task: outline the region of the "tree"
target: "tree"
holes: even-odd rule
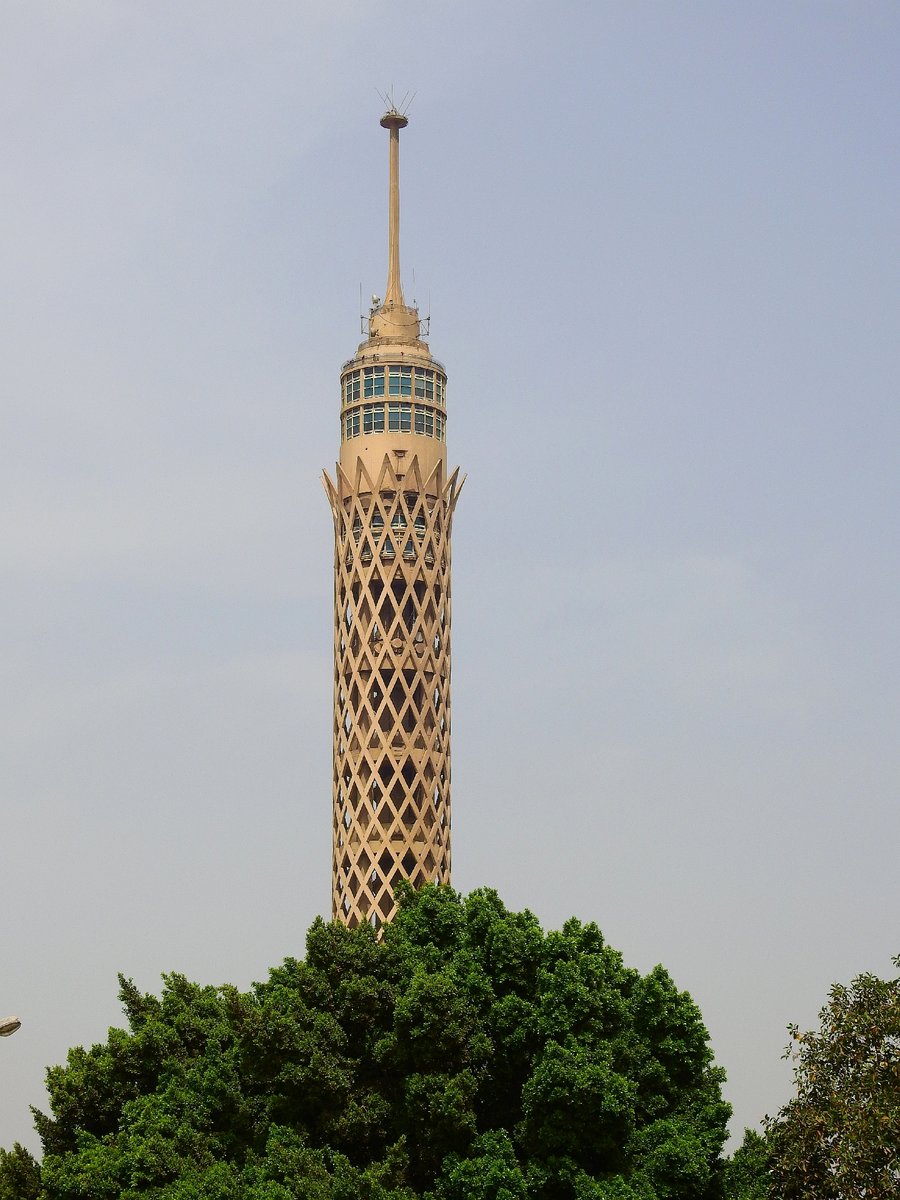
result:
[[[796,1095],[768,1124],[774,1195],[783,1200],[813,1196],[820,1200],[892,1200],[900,1194],[900,978],[885,980],[864,973],[847,986],[835,984],[821,1013],[819,1030],[802,1034],[796,1026],[788,1027],[792,1037],[784,1056],[793,1058]],[[893,963],[900,970],[900,956]]]
[[[698,1008],[660,966],[645,975],[626,967],[595,925],[570,920],[561,931],[545,933],[530,912],[510,913],[492,891],[479,890],[463,900],[447,887],[401,890],[399,912],[379,943],[370,929],[315,922],[309,932],[305,961],[289,959],[249,991],[196,986],[179,975],[168,976],[159,999],[120,981],[128,1030],[111,1030],[105,1044],[70,1051],[66,1065],[48,1071],[50,1114],[35,1113],[44,1151],[41,1180],[44,1199],[209,1200],[521,1200],[718,1200],[722,1150],[728,1113]]]
[[[730,1158],[725,1162],[723,1174],[724,1194],[726,1200],[767,1200],[770,1191],[769,1154],[765,1138],[755,1130],[746,1128],[742,1143]]]
[[[9,1152],[0,1148],[0,1200],[37,1200],[41,1190],[39,1166],[31,1154],[17,1142]]]

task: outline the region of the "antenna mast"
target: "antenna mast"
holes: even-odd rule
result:
[[[384,303],[401,305],[404,303],[400,275],[399,240],[400,206],[399,179],[399,130],[408,124],[407,118],[396,109],[391,109],[381,118],[380,125],[390,130],[389,155],[389,219],[388,276]]]

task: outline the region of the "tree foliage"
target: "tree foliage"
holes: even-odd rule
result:
[[[783,1200],[814,1196],[819,1200],[894,1200],[900,1193],[900,977],[888,981],[866,973],[847,986],[835,984],[820,1015],[819,1031],[801,1033],[796,1026],[790,1027],[791,1039],[784,1056],[794,1059],[795,1096],[768,1125],[774,1195]],[[900,970],[900,956],[893,961]]]
[[[10,1151],[0,1149],[0,1200],[37,1200],[41,1192],[40,1168],[30,1153],[17,1142]]]
[[[713,1200],[720,1195],[721,1153],[728,1113],[699,1011],[660,966],[645,975],[626,967],[595,926],[570,920],[561,931],[545,933],[530,912],[509,913],[493,891],[476,891],[464,900],[447,888],[428,887],[417,893],[403,888],[397,917],[378,942],[370,930],[317,921],[308,932],[306,960],[287,960],[246,994],[230,987],[202,987],[170,974],[158,999],[120,980],[128,1030],[111,1029],[106,1044],[70,1051],[66,1065],[48,1071],[50,1114],[35,1113],[44,1152],[40,1181],[44,1200],[159,1198],[163,1200],[417,1200]],[[0,1200],[31,1198],[25,1189],[0,1194]]]
[[[744,1131],[743,1141],[730,1158],[725,1161],[723,1174],[724,1194],[727,1200],[768,1200],[770,1191],[769,1154],[766,1139],[758,1132],[749,1128]]]

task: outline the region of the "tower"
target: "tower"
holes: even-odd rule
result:
[[[334,656],[332,916],[352,926],[366,920],[377,930],[394,912],[393,890],[401,879],[418,886],[430,881],[447,882],[450,876],[450,560],[452,515],[462,484],[458,468],[448,475],[446,449],[446,372],[423,340],[418,309],[404,303],[399,266],[399,131],[409,123],[393,106],[379,122],[389,131],[389,205],[388,276],[384,301],[374,296],[368,319],[368,335],[341,371],[341,444],[335,479],[323,475],[334,523]]]

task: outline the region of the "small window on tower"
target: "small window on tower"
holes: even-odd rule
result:
[[[385,427],[384,422],[384,408],[383,404],[366,404],[363,410],[363,431],[366,433],[372,433],[383,432]]]
[[[350,373],[345,377],[344,384],[344,403],[348,404],[352,403],[360,398],[360,373],[358,370]]]
[[[431,370],[417,369],[415,381],[415,393],[417,397],[431,399],[434,394],[434,372]]]
[[[434,415],[433,410],[425,406],[420,405],[416,405],[415,412],[415,432],[421,434],[428,436],[434,436]]]
[[[381,366],[377,367],[369,367],[364,369],[364,397],[383,396],[385,391],[384,368]]]
[[[411,432],[411,404],[407,402],[390,401],[389,405],[388,418],[388,427],[391,432]]]
[[[389,366],[389,395],[411,395],[412,387],[412,367],[395,364]]]

